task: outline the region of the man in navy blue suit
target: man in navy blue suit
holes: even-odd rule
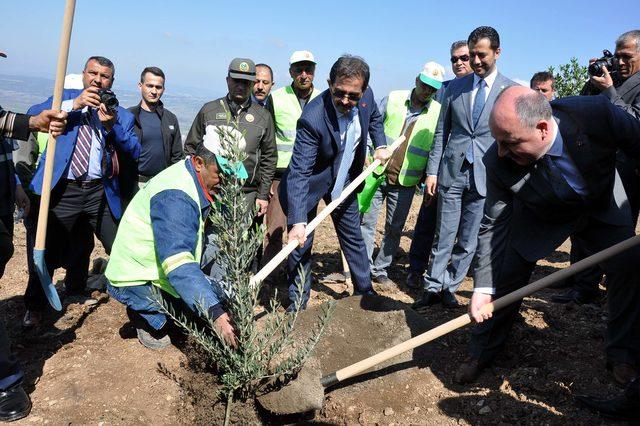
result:
[[[377,108],[372,91],[368,86],[369,66],[359,57],[344,55],[335,62],[330,71],[329,88],[306,106],[297,124],[297,131],[291,162],[283,177],[279,191],[283,209],[287,216],[289,240],[297,239],[301,244],[288,258],[289,297],[292,303],[291,308],[298,302],[303,309],[308,302],[311,283],[310,260],[314,234],[305,237],[306,225],[316,216],[319,200],[324,199],[327,203],[339,197],[343,189],[362,172],[366,155],[366,136],[369,131],[376,149],[373,157],[385,162],[389,157],[389,152],[384,145],[385,141],[382,118]],[[356,194],[353,193],[331,214],[342,251],[345,255],[351,274],[356,294],[373,293],[367,255],[360,228],[360,221]],[[304,293],[299,295],[297,283],[300,278],[298,269],[302,266],[304,273]]]
[[[100,240],[109,254],[116,234],[117,224],[122,214],[122,207],[118,179],[119,166],[118,157],[127,159],[129,164],[138,160],[140,145],[134,130],[134,116],[120,105],[109,109],[101,102],[100,89],[110,89],[113,83],[115,71],[114,65],[109,59],[94,55],[86,62],[82,77],[84,90],[64,89],[61,110],[69,112],[65,132],[58,137],[53,168],[49,223],[61,231],[61,241],[75,241],[84,239],[70,238],[74,233],[88,228],[76,226],[80,220],[87,220],[96,235]],[[71,277],[67,274],[66,286],[67,294],[83,292],[87,276],[87,269],[79,268],[83,271]],[[45,150],[31,184],[34,193],[41,194],[44,171],[48,150]],[[52,102],[50,98],[43,103],[30,108],[28,114],[36,114],[45,109],[50,109]]]

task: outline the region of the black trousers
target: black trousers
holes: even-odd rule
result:
[[[10,342],[4,327],[4,321],[0,318],[0,391],[6,390],[22,380],[23,374],[19,364],[10,351]],[[13,215],[2,215],[0,218],[0,278],[2,278],[5,268],[13,253],[13,246],[12,242],[13,232]]]
[[[621,152],[618,152],[616,162],[616,168],[619,174],[628,199],[631,210],[632,218],[631,226],[635,229],[640,211],[640,177],[637,172],[638,167],[635,160],[628,157]],[[598,290],[598,286],[601,280],[603,272],[600,267],[595,266],[577,274],[567,280],[575,289],[588,296],[597,294]],[[571,245],[570,260],[572,264],[585,258],[592,254],[588,249],[572,238]]]
[[[0,215],[0,279],[3,276],[6,265],[13,255],[14,249],[12,240],[13,238],[13,215]]]
[[[609,312],[605,342],[606,354],[608,360],[614,363],[628,363],[634,365],[640,356],[640,271],[637,266],[640,261],[640,247],[636,246],[598,265],[606,272],[608,279],[608,308]],[[470,355],[482,364],[490,364],[503,347],[520,308],[521,302],[516,302],[494,313],[492,318],[476,326],[471,334]],[[590,252],[595,253],[636,235],[630,226],[613,226],[590,218],[585,227],[572,235]],[[496,299],[522,287],[529,282],[535,263],[525,261],[510,244],[506,250],[502,268],[496,281],[499,285],[496,289]]]
[[[71,236],[72,240],[67,243],[61,234],[55,221],[50,220],[47,228],[46,259],[47,266],[51,269],[62,267],[66,268],[67,274],[65,279],[67,291],[72,293],[82,291],[86,282],[86,272],[89,268],[90,256],[94,247],[93,231],[87,219],[83,218],[77,222]],[[29,310],[41,310],[48,306],[47,300],[42,287],[33,259],[33,250],[35,245],[40,198],[41,197],[31,194],[30,198],[31,206],[29,213],[25,219],[27,263],[29,275],[27,287],[24,296],[25,307]]]
[[[57,239],[54,243],[54,253],[57,247],[65,253],[78,254],[74,259],[69,259],[66,280],[67,291],[71,293],[81,291],[85,286],[88,274],[88,258],[85,254],[93,248],[93,233],[100,240],[106,252],[110,253],[117,231],[117,223],[110,210],[101,181],[94,181],[80,184],[74,181],[65,181],[59,183],[52,193],[51,206],[48,226],[55,230]],[[51,274],[55,268],[50,266],[47,258],[47,265]],[[52,265],[57,264],[53,258]]]

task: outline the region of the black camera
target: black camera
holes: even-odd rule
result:
[[[600,77],[604,75],[603,66],[605,66],[611,75],[616,74],[618,69],[618,61],[615,57],[610,51],[605,49],[603,52],[603,57],[598,59],[593,63],[589,65],[588,70],[589,75],[594,76]]]
[[[114,92],[108,89],[101,89],[97,92],[100,98],[100,103],[104,104],[108,112],[111,113],[115,112],[118,106],[119,106],[119,102]]]

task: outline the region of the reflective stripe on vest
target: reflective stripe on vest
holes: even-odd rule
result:
[[[275,134],[278,153],[277,168],[281,169],[287,167],[291,159],[296,132],[296,124],[302,113],[300,104],[291,86],[286,86],[272,92],[272,98],[274,111],[275,125]],[[310,101],[322,92],[314,88],[309,101]]]
[[[398,175],[398,184],[404,186],[413,186],[418,184],[426,168],[429,152],[432,146],[435,130],[440,113],[441,105],[432,98],[428,109],[419,115],[413,128],[403,162]],[[390,141],[398,138],[402,132],[408,111],[407,100],[412,92],[408,90],[392,91],[388,96],[384,126],[385,134]]]
[[[204,234],[204,222],[200,213],[199,217],[199,229],[195,253],[187,252],[181,252],[170,256],[162,262],[157,258],[155,244],[150,215],[150,202],[153,196],[165,190],[178,190],[187,194],[198,206],[198,213],[202,211],[197,187],[186,165],[188,158],[169,167],[150,180],[135,196],[122,216],[106,270],[105,275],[112,285],[118,287],[144,285],[150,282],[175,297],[179,296],[168,280],[167,276],[170,272],[187,263],[199,263],[202,255],[202,242]]]

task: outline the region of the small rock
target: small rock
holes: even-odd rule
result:
[[[479,414],[484,415],[486,415],[492,412],[491,408],[488,406],[484,406],[479,410]]]
[[[394,414],[394,410],[390,407],[386,407],[383,411],[383,414],[386,416],[390,416]]]
[[[47,405],[52,406],[58,402],[56,400],[52,400],[47,403],[49,404]]]
[[[174,398],[170,395],[167,395],[166,398],[167,401],[170,401]]]
[[[486,400],[482,399],[477,402],[477,406],[482,407],[484,405],[485,401]]]

